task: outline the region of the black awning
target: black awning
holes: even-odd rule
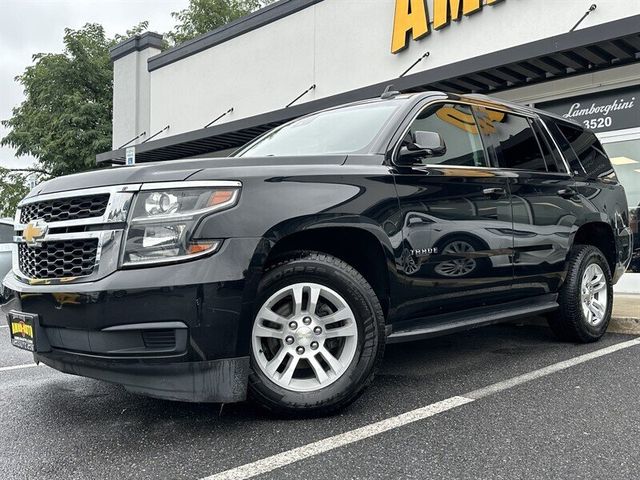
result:
[[[604,69],[612,68],[640,61],[640,14],[631,17],[575,31],[503,50],[384,82],[287,108],[207,128],[168,137],[136,146],[136,162],[143,162],[176,159],[204,154],[240,146],[263,133],[290,120],[309,113],[341,104],[379,96],[387,85],[394,84],[395,89],[405,92],[417,92],[435,90],[456,93],[481,93],[486,94]],[[125,150],[121,149],[97,155],[97,163],[124,163]]]

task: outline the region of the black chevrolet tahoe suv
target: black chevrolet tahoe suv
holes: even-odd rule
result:
[[[403,94],[391,92],[380,98],[341,106],[293,120],[259,137],[229,158],[190,159],[110,168],[50,180],[38,186],[20,203],[15,222],[17,249],[12,270],[3,281],[12,296],[5,306],[14,345],[34,351],[34,359],[60,371],[122,384],[127,390],[160,398],[198,402],[235,402],[250,397],[268,409],[287,414],[325,414],[351,403],[372,380],[386,344],[419,339],[544,313],[553,331],[563,340],[588,343],[602,337],[611,317],[613,286],[630,262],[632,241],[625,192],[596,136],[579,125],[543,112],[477,95],[460,96],[438,92]]]

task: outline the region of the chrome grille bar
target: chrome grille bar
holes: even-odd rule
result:
[[[119,252],[125,225],[135,192],[140,190],[141,184],[133,184],[69,191],[28,197],[19,204],[16,214],[15,238],[18,248],[14,249],[13,268],[14,275],[24,282],[34,284],[55,284],[94,281],[111,273],[117,269]],[[36,231],[45,233],[27,242],[27,229],[37,225]],[[70,215],[64,212],[64,205],[71,207],[78,215]],[[30,218],[34,212],[44,212],[43,217]],[[99,199],[87,204],[87,199]],[[22,214],[26,211],[31,212],[27,217]],[[59,210],[60,214],[50,214]]]

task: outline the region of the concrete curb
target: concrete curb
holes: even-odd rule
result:
[[[634,295],[616,294],[614,297],[613,316],[608,329],[608,332],[640,335],[640,295]]]
[[[640,335],[640,318],[622,317],[615,317],[612,318],[608,328],[608,332],[625,334]]]

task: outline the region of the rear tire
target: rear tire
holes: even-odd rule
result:
[[[598,248],[588,245],[576,245],[570,255],[567,277],[560,291],[558,300],[560,308],[548,317],[548,322],[553,332],[562,340],[581,343],[588,343],[597,341],[604,335],[610,322],[613,302],[613,287],[609,264],[603,254]]]
[[[289,416],[317,416],[330,414],[352,403],[371,382],[383,355],[385,343],[384,317],[380,303],[374,291],[361,274],[342,260],[327,254],[316,252],[297,252],[288,255],[267,270],[259,285],[251,341],[251,373],[249,379],[249,395],[257,403],[272,411]]]

